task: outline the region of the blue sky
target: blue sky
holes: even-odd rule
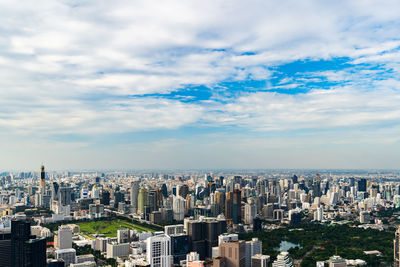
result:
[[[18,4],[13,1],[1,1],[0,6],[0,135],[2,169],[34,169],[43,162],[50,169],[143,168],[398,168],[400,141],[400,24],[400,7],[396,1],[170,1],[163,3],[156,1],[52,1]]]

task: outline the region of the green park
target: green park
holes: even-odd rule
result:
[[[81,232],[86,235],[101,234],[107,237],[117,237],[117,230],[124,229],[134,229],[140,232],[154,232],[155,230],[142,225],[137,224],[134,222],[130,222],[125,220],[119,219],[113,220],[89,221],[77,223],[80,228]]]

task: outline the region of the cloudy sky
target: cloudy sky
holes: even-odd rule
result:
[[[397,0],[389,1],[307,1],[252,1],[173,1],[27,1],[1,0],[0,8],[0,169],[37,169],[42,162],[50,169],[141,168],[400,168],[400,6]]]

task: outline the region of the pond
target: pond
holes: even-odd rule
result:
[[[281,241],[280,245],[278,246],[280,247],[274,248],[276,251],[284,252],[282,251],[288,251],[289,249],[297,247],[301,249],[302,247],[298,244],[296,244],[291,242],[285,241]]]

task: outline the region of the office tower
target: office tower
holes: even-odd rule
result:
[[[292,180],[293,184],[299,183],[298,182],[298,177],[295,175],[293,175]]]
[[[173,199],[173,212],[174,220],[178,221],[182,221],[184,219],[185,203],[185,199],[181,196],[174,196]]]
[[[245,241],[241,241],[225,242],[220,244],[219,247],[219,256],[225,258],[225,266],[228,267],[242,267],[246,266],[246,252]]]
[[[45,176],[45,169],[43,165],[41,165],[40,172],[40,186],[42,189],[43,195],[46,191]]]
[[[358,191],[362,192],[366,192],[367,190],[367,183],[366,179],[360,179],[358,182]]]
[[[0,263],[2,264],[1,266],[7,267],[11,267],[11,256],[10,258],[11,250],[11,233],[10,229],[4,228],[6,229],[0,229]]]
[[[176,233],[178,234],[173,234],[169,235],[171,239],[171,250],[173,257],[173,263],[179,265],[180,261],[185,260],[186,256],[189,252],[189,240],[188,235],[187,235],[183,233]]]
[[[69,226],[63,225],[62,225],[58,228],[57,241],[56,247],[59,249],[65,249],[72,248],[72,230]]]
[[[65,187],[61,187],[59,190],[59,201],[60,205],[65,206],[69,205],[71,204],[71,200],[72,188]]]
[[[56,257],[56,259],[60,260],[61,258],[64,262],[66,267],[70,266],[70,264],[72,264],[76,263],[76,250],[72,248],[67,248],[69,249],[59,249],[55,251]]]
[[[232,192],[228,192],[226,193],[225,204],[225,218],[228,220],[232,220],[233,216],[233,194]]]
[[[18,221],[14,220],[10,223],[12,223],[11,230],[11,265],[14,266],[25,266],[25,244],[30,238],[30,223],[25,221]]]
[[[30,266],[35,267],[46,266],[46,242],[44,238],[34,239],[30,232],[30,222],[24,221],[13,220],[11,223],[11,266],[16,267],[21,267]]]
[[[31,239],[26,242],[26,247],[25,251],[26,257],[26,266],[38,267],[45,266],[46,262],[46,242],[45,238],[39,238],[35,239]]]
[[[245,248],[246,263],[246,267],[251,267],[251,260],[254,255],[263,253],[262,252],[262,242],[257,239],[259,238],[254,238],[250,241],[246,241],[245,245],[246,249]]]
[[[293,209],[289,211],[289,218],[288,218],[291,225],[297,224],[301,222],[301,213],[297,210],[296,210]]]
[[[89,214],[88,214],[90,219],[100,218],[104,216],[104,205],[102,204],[89,204]],[[122,204],[121,202],[120,204]]]
[[[277,259],[272,263],[272,267],[293,267],[294,265],[292,260],[289,256],[289,253],[287,252],[281,252],[277,257]]]
[[[189,250],[198,252],[201,260],[212,257],[212,247],[218,246],[218,237],[227,231],[227,226],[225,220],[221,220],[201,221],[192,220],[187,222],[187,231],[189,238]]]
[[[133,213],[137,213],[138,205],[138,198],[140,186],[140,182],[137,180],[136,180],[132,182],[131,187],[130,195],[132,211]]]
[[[51,197],[52,201],[57,201],[59,197],[59,186],[57,182],[53,182],[52,184],[51,191]]]
[[[251,257],[251,267],[269,267],[270,258],[271,257],[267,255],[257,254]]]
[[[155,190],[150,190],[148,193],[148,202],[147,200],[148,206],[148,213],[152,212],[153,211],[158,210],[157,201],[157,191]]]
[[[131,236],[130,231],[131,233],[130,229],[120,229],[122,230],[117,230],[117,242],[120,243],[129,243],[131,240]]]
[[[323,209],[322,207],[318,207],[314,213],[314,220],[317,221],[322,221],[323,219]]]
[[[137,213],[140,214],[144,213],[145,211],[145,207],[149,206],[148,205],[147,200],[148,202],[148,194],[147,190],[143,189],[140,189],[138,195],[138,208]]]
[[[216,190],[218,191],[215,192],[215,201],[217,205],[218,213],[218,214],[225,213],[225,192]]]
[[[394,267],[400,267],[400,228],[399,226],[395,233],[394,246]]]
[[[119,244],[115,242],[111,242],[113,243],[107,243],[106,246],[106,252],[107,258],[112,258],[116,259],[118,257],[124,257],[128,256],[130,251],[130,247],[129,243],[125,243]]]
[[[119,203],[124,201],[124,194],[122,192],[118,191],[114,193],[114,208],[118,208]]]
[[[106,206],[110,205],[110,192],[107,190],[103,190],[102,193],[100,201],[100,204],[106,205]]]
[[[237,224],[241,223],[242,219],[241,218],[242,214],[241,216],[241,191],[237,189],[235,189],[233,193],[232,210],[232,216],[233,224]]]
[[[185,198],[186,198],[187,195],[189,191],[189,189],[188,185],[184,184],[182,185],[178,185],[177,190],[177,194],[182,197]]]
[[[253,221],[256,215],[256,207],[254,203],[246,203],[245,206],[245,223],[248,224],[253,224]]]
[[[146,250],[147,260],[151,267],[169,267],[173,264],[172,260],[171,249],[171,238],[167,235],[161,234],[150,237],[146,239]]]
[[[167,198],[168,196],[168,190],[166,184],[162,184],[161,189],[162,194],[164,198]]]
[[[329,267],[345,267],[347,266],[346,262],[347,261],[339,256],[333,256],[329,259],[328,264],[329,262]]]

